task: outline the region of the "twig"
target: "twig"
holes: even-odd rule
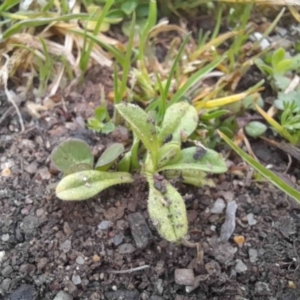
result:
[[[105,272],[112,274],[122,274],[131,273],[137,271],[143,270],[148,268],[151,266],[147,265],[143,265],[143,266],[138,267],[125,270],[108,270]]]

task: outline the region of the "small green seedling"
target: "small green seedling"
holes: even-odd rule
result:
[[[225,162],[221,156],[215,151],[205,148],[197,144],[193,147],[181,149],[182,143],[194,132],[198,125],[198,114],[195,108],[186,102],[179,102],[168,107],[160,129],[155,123],[152,118],[148,116],[146,112],[136,105],[122,103],[115,105],[118,112],[130,126],[134,134],[143,144],[146,149],[145,158],[142,163],[141,172],[146,178],[148,182],[149,188],[148,209],[150,217],[153,223],[162,237],[171,242],[179,242],[185,238],[188,229],[188,225],[185,204],[183,198],[175,188],[170,184],[169,179],[178,178],[186,183],[200,186],[206,183],[203,174],[204,172],[221,173],[227,170]]]
[[[117,159],[125,150],[118,144],[114,144],[112,149],[105,151],[99,159],[96,165],[96,169],[92,170],[92,157],[87,150],[87,145],[83,142],[76,141],[79,145],[71,147],[66,141],[52,152],[52,161],[64,172],[70,169],[70,164],[81,166],[89,166],[89,170],[81,170],[64,177],[58,185],[56,191],[57,196],[63,200],[83,200],[93,196],[104,189],[115,184],[132,182],[131,172],[138,169],[148,182],[149,188],[148,209],[151,220],[161,236],[170,242],[179,243],[186,237],[188,229],[188,224],[185,204],[181,194],[171,185],[170,180],[176,178],[185,183],[199,187],[205,184],[211,185],[213,183],[205,178],[205,172],[214,173],[222,173],[227,170],[226,163],[220,154],[195,142],[195,146],[182,149],[182,142],[188,141],[189,136],[194,132],[198,125],[198,114],[195,108],[186,102],[178,102],[168,107],[161,127],[157,126],[152,118],[140,107],[132,104],[120,103],[115,106],[117,111],[129,125],[133,132],[134,138],[133,144],[130,150],[124,154],[117,166],[118,172],[110,172],[106,171],[117,161]],[[141,153],[139,145],[142,142],[145,151]]]
[[[265,59],[265,61],[259,58],[255,60],[256,66],[260,69],[262,73],[266,74],[270,79],[274,89],[277,90],[282,91],[286,89],[292,80],[287,76],[290,71],[294,71],[299,69],[300,65],[300,54],[293,57],[287,57],[285,50],[282,47],[274,51],[271,57]]]
[[[93,118],[89,118],[87,122],[88,124],[88,128],[99,133],[108,134],[112,132],[115,128],[115,124],[110,121],[109,120],[109,116],[107,110],[105,106],[101,106],[101,107],[96,108],[94,114],[95,115]]]
[[[62,200],[84,200],[93,197],[103,190],[116,184],[129,183],[133,182],[132,176],[128,173],[124,172],[108,172],[107,170],[117,159],[124,151],[124,146],[121,144],[112,144],[102,155],[96,164],[95,170],[93,169],[94,163],[94,158],[87,143],[82,140],[73,138],[63,142],[53,150],[51,157],[54,164],[64,175],[62,179],[56,187],[56,196]]]

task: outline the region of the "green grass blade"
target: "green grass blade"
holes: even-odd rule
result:
[[[74,19],[85,19],[89,17],[89,15],[84,13],[79,13],[81,14],[71,14],[63,16],[50,18],[44,18],[28,19],[18,22],[11,26],[1,35],[0,36],[0,42],[1,42],[7,39],[13,35],[20,32],[23,28],[35,27],[45,25],[47,25],[53,22],[66,21],[68,21]]]
[[[266,168],[261,164],[254,159],[249,155],[242,150],[231,141],[226,135],[219,131],[218,132],[219,134],[230,147],[244,160],[259,173],[273,184],[282,191],[291,197],[299,203],[300,203],[300,192],[295,189],[286,183],[272,172]]]
[[[191,76],[183,86],[183,87],[178,90],[172,98],[169,104],[170,105],[171,105],[178,102],[187,92],[191,87],[202,79],[205,75],[209,73],[221,63],[225,58],[226,57],[222,57],[212,62],[201,69],[199,70]]]
[[[162,100],[166,102],[168,98],[168,95],[173,77],[173,76],[178,65],[180,59],[187,43],[190,37],[191,33],[189,33],[185,38],[182,43],[176,56],[168,77],[167,80]],[[165,112],[166,111],[163,111],[163,115]]]

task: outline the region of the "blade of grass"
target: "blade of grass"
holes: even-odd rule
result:
[[[131,59],[132,55],[134,38],[135,32],[136,19],[136,15],[137,14],[133,13],[132,22],[131,20],[129,39],[127,45],[127,50],[125,56],[124,63],[122,66],[123,69],[122,76],[121,84],[115,99],[115,104],[119,104],[122,100],[127,87],[128,75],[130,70],[131,64]]]
[[[265,119],[269,124],[269,125],[273,127],[276,132],[286,139],[292,144],[294,145],[297,143],[293,136],[289,134],[287,130],[284,128],[275,120],[270,116],[262,109],[256,104],[255,106],[257,110]]]
[[[81,14],[71,14],[63,16],[50,18],[40,18],[24,20],[16,23],[8,28],[1,36],[0,34],[0,42],[2,42],[10,37],[15,34],[20,32],[23,28],[35,27],[44,25],[48,25],[50,23],[54,22],[67,21],[75,19],[87,19],[90,17],[89,15],[84,13],[79,13]]]
[[[300,192],[295,189],[286,183],[272,172],[266,168],[242,150],[231,141],[226,135],[219,131],[218,132],[218,133],[225,142],[244,160],[259,173],[273,184],[282,191],[291,197],[299,203],[300,203]]]
[[[107,0],[105,5],[104,5],[103,9],[94,29],[93,33],[94,37],[98,35],[102,24],[111,6],[114,4],[115,0]],[[92,41],[91,40],[86,51],[83,51],[82,56],[80,60],[80,67],[83,72],[85,72],[86,71],[90,56],[91,52],[93,48],[94,42]]]
[[[162,100],[163,102],[164,100],[165,104],[167,103],[168,95],[173,77],[176,69],[178,65],[180,59],[187,43],[191,35],[191,33],[189,33],[185,38],[182,43],[176,56],[171,69],[168,77],[167,80],[163,95]],[[166,105],[165,105],[163,113],[163,116],[166,110]]]
[[[3,4],[0,7],[0,11],[5,11],[10,9],[16,5],[19,4],[20,0],[5,0]]]
[[[222,57],[210,63],[192,75],[185,83],[174,95],[171,100],[169,105],[171,105],[178,102],[195,83],[199,82],[205,75],[209,73],[221,63],[225,58],[226,57]]]

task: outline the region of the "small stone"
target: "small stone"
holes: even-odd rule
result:
[[[81,277],[79,275],[75,274],[73,274],[72,279],[73,284],[75,285],[79,285],[81,282]]]
[[[76,263],[80,265],[83,265],[85,262],[84,258],[82,256],[78,256],[76,259]]]
[[[40,168],[37,172],[38,176],[39,174],[42,180],[50,180],[51,178],[51,174],[48,169],[47,167],[44,167]]]
[[[131,244],[129,243],[125,243],[118,247],[119,253],[124,254],[129,254],[134,252],[135,251],[135,247]]]
[[[237,250],[237,248],[232,246],[231,244],[227,242],[225,243],[221,243],[216,239],[211,237],[210,244],[212,248],[212,253],[211,253],[215,258],[215,259],[224,264],[228,264],[232,261]]]
[[[280,231],[285,238],[289,238],[289,236],[295,234],[296,232],[296,227],[295,222],[293,218],[289,216],[285,217],[281,217],[278,222],[275,223],[275,227]]]
[[[38,166],[38,165],[37,161],[34,161],[25,167],[25,171],[30,174],[35,174],[37,170]]]
[[[69,236],[74,233],[73,232],[73,231],[70,226],[68,222],[64,222],[63,229],[64,233],[68,236]]]
[[[136,290],[116,290],[118,291],[114,291],[105,293],[105,299],[114,299],[135,300],[140,300],[140,295],[138,291]]]
[[[10,177],[12,174],[10,168],[6,168],[2,170],[1,175],[1,176],[6,177]]]
[[[250,248],[249,251],[249,259],[252,264],[256,263],[258,256],[258,251],[256,249]]]
[[[13,272],[13,268],[9,265],[5,267],[4,267],[1,272],[1,273],[3,277],[7,277]]]
[[[40,208],[36,210],[36,216],[39,217],[43,216],[45,213],[44,209],[42,208]]]
[[[60,291],[55,297],[53,300],[73,300],[73,297],[67,293],[63,291]]]
[[[110,221],[104,220],[106,221],[102,221],[98,226],[98,229],[101,230],[106,230],[113,226],[114,223]]]
[[[11,294],[9,295],[8,299],[11,300],[21,300],[19,299],[26,300],[31,300],[36,299],[36,294],[37,294],[35,289],[34,286],[26,284],[23,284]]]
[[[33,216],[26,216],[23,220],[22,224],[22,228],[24,232],[28,234],[32,234],[37,228],[39,224],[39,221],[37,217]]]
[[[163,295],[163,288],[164,290],[163,285],[163,280],[160,278],[156,280],[155,285],[157,292],[157,293],[161,295],[162,293]]]
[[[35,272],[36,268],[33,264],[22,264],[19,269],[19,270],[21,273],[25,273],[29,274]]]
[[[218,198],[215,202],[213,206],[210,211],[211,211],[212,214],[221,214],[223,211],[226,205],[223,199],[222,198]]]
[[[215,261],[211,261],[205,264],[205,268],[208,274],[212,276],[219,276],[221,273],[221,268],[219,264]]]
[[[257,222],[254,218],[254,217],[253,213],[249,213],[247,216],[247,220],[249,225],[252,226],[257,224]]]
[[[184,285],[193,286],[195,281],[194,273],[192,269],[175,269],[175,280],[176,284],[180,285]]]
[[[237,208],[237,205],[235,201],[232,201],[227,204],[225,221],[222,225],[221,230],[220,239],[222,242],[226,242],[229,240],[235,229],[236,223],[235,217]]]
[[[99,262],[101,259],[101,257],[96,254],[93,256],[93,261],[95,262]]]
[[[288,288],[293,289],[297,289],[297,287],[294,281],[288,281]]]
[[[255,295],[262,296],[267,296],[272,294],[270,288],[268,284],[264,282],[260,282],[260,281],[255,283],[255,292],[254,290]]]
[[[77,289],[76,285],[72,284],[74,283],[70,281],[68,281],[66,285],[67,288],[69,293],[73,294]]]
[[[112,288],[113,291],[117,291],[117,286],[115,285],[113,285]]]
[[[119,246],[122,242],[124,238],[124,235],[120,233],[120,234],[115,235],[112,239],[113,242],[115,246]]]
[[[71,249],[71,241],[69,240],[64,241],[60,246],[60,248],[64,253],[68,253]]]
[[[12,281],[10,278],[6,278],[2,281],[1,286],[1,287],[6,293],[9,289]]]
[[[148,245],[152,238],[152,233],[144,217],[141,213],[137,212],[138,213],[132,213],[128,215],[128,220],[130,225],[131,233],[135,241],[136,247],[140,249],[144,249]]]
[[[233,239],[236,244],[240,247],[242,247],[245,241],[245,237],[241,235],[237,235],[239,236],[234,236],[234,237]]]
[[[10,236],[8,235],[10,234],[3,234],[1,237],[1,238],[3,242],[7,242],[8,241]]]
[[[149,300],[165,300],[161,297],[156,295],[152,295]]]
[[[238,259],[236,261],[237,263],[235,267],[235,271],[238,273],[243,273],[247,271],[248,269],[244,262],[242,260]]]
[[[46,266],[49,260],[47,259],[49,258],[42,258],[38,261],[37,265],[37,269],[39,270],[43,270]]]
[[[2,262],[4,257],[5,257],[5,251],[0,251],[0,264]]]

